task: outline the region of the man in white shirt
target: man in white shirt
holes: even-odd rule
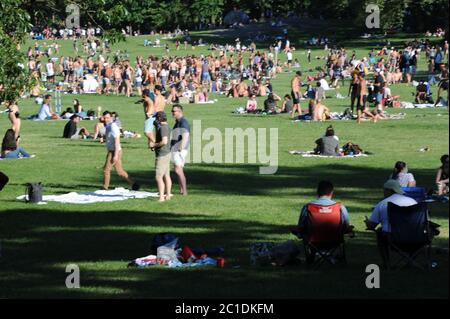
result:
[[[110,172],[114,166],[119,176],[126,180],[133,190],[139,190],[140,186],[131,179],[123,168],[121,159],[122,157],[122,150],[120,142],[120,130],[116,123],[114,123],[112,115],[109,111],[104,111],[103,116],[106,126],[106,141],[107,153],[106,160],[104,166],[104,176],[103,189],[108,190],[110,182]]]
[[[47,78],[50,83],[54,83],[55,81],[54,65],[50,58],[47,64],[46,63]]]
[[[287,54],[287,60],[288,68],[290,69],[292,65],[293,58],[293,54],[291,50],[288,50],[286,54]]]
[[[405,207],[412,206],[418,203],[412,198],[408,197],[403,194],[405,194],[397,180],[389,179],[384,185],[384,199],[377,204],[374,209],[370,218],[365,220],[366,225],[369,230],[374,230],[377,225],[381,223],[382,232],[390,232],[390,226],[388,216],[388,203],[390,202],[398,206]]]
[[[405,196],[403,191],[398,181],[397,180],[389,179],[384,185],[384,193],[385,199],[380,202],[376,205],[370,218],[365,220],[366,225],[368,230],[375,230],[376,225],[381,224],[381,231],[377,231],[377,245],[382,256],[385,261],[389,259],[388,236],[385,235],[391,233],[391,227],[389,222],[388,209],[388,203],[392,203],[401,207],[409,207],[417,204],[417,201],[412,198]],[[439,225],[428,220],[428,225],[430,232],[430,238],[439,235],[440,231],[438,229]]]

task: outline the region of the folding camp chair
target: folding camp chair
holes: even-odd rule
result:
[[[306,233],[302,236],[304,245],[307,263],[317,269],[323,264],[326,263],[333,265],[340,261],[346,263],[344,232],[344,228],[342,224],[341,207],[340,202],[329,206],[324,206],[313,204],[308,204],[308,215]]]
[[[433,232],[430,228],[430,223],[428,219],[428,211],[427,204],[423,202],[412,206],[402,207],[389,202],[388,205],[388,217],[391,229],[390,233],[385,233],[386,242],[385,253],[381,253],[385,266],[389,269],[404,264],[401,268],[411,265],[424,270],[431,270],[431,245]],[[424,252],[426,260],[425,266],[415,260]],[[391,252],[399,256],[396,261],[391,260]]]

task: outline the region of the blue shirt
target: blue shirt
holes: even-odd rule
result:
[[[310,204],[314,204],[324,206],[329,206],[335,204],[336,202],[330,199],[322,197],[310,202],[304,206],[303,205],[299,219],[298,226],[301,227],[305,227],[306,225],[307,218],[308,214],[308,205]],[[342,217],[341,223],[344,224],[348,225],[349,223],[349,217],[348,212],[345,206],[341,204],[341,219]]]
[[[438,53],[436,53],[435,59],[435,63],[438,64],[440,64],[442,61],[442,55],[439,51]]]
[[[176,120],[176,122],[173,128],[172,135],[171,143],[171,147],[182,141],[182,134],[186,132],[190,134],[190,126],[187,120],[183,117],[178,120]],[[187,149],[189,145],[189,136],[187,141],[185,149]]]

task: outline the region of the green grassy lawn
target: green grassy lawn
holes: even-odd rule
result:
[[[189,121],[202,120],[202,128],[215,127],[222,132],[227,128],[277,128],[279,139],[279,168],[275,175],[259,175],[259,164],[188,164],[185,169],[190,193],[188,197],[175,196],[171,202],[158,203],[156,199],[132,200],[108,204],[68,205],[52,203],[36,206],[19,202],[14,199],[24,193],[24,182],[43,181],[46,195],[78,191],[93,191],[101,188],[105,146],[93,141],[69,141],[61,139],[64,121],[41,123],[22,120],[22,147],[38,157],[31,159],[0,161],[0,170],[9,175],[11,182],[0,194],[0,297],[62,297],[66,298],[145,297],[223,298],[228,297],[285,298],[343,297],[362,298],[417,298],[448,297],[448,255],[433,255],[439,266],[429,273],[408,269],[398,272],[381,270],[381,289],[367,289],[365,285],[365,267],[372,263],[381,264],[373,233],[366,231],[363,220],[382,197],[382,184],[388,177],[395,162],[401,160],[406,162],[419,185],[432,188],[441,155],[448,152],[448,111],[444,109],[408,110],[390,110],[407,113],[406,119],[357,124],[353,121],[331,122],[342,142],[353,141],[374,154],[370,157],[345,159],[305,158],[288,154],[288,150],[310,150],[330,123],[292,123],[287,115],[260,117],[236,117],[230,112],[245,103],[245,99],[230,99],[217,95],[218,102],[211,105],[185,105],[185,116]],[[316,184],[323,178],[335,182],[335,197],[349,208],[351,223],[356,226],[356,237],[347,241],[347,256],[349,264],[345,267],[326,267],[314,272],[303,265],[279,268],[250,266],[249,247],[252,243],[264,241],[279,242],[294,239],[288,228],[296,224],[301,206],[315,197]],[[152,238],[158,232],[173,232],[178,234],[182,245],[193,247],[223,247],[226,252],[226,268],[167,269],[160,266],[143,269],[127,269],[126,265],[131,260],[148,254]],[[157,191],[154,179],[154,154],[147,149],[145,138],[123,140],[124,168],[148,191]],[[143,132],[142,106],[134,104],[137,97],[78,95],[84,109],[94,109],[98,106],[119,112],[125,129]],[[432,220],[442,225],[440,235],[434,242],[436,247],[448,247],[448,204],[430,204]],[[137,55],[162,54],[162,50],[143,47],[143,36],[118,44],[114,48],[126,48],[132,59]],[[65,266],[71,263],[79,264],[81,272],[81,289],[67,289],[65,285]],[[328,98],[324,103],[334,111],[343,111],[349,104],[349,99],[335,99],[336,91],[328,91]],[[277,95],[288,93],[291,73],[283,73],[272,81]],[[392,93],[401,95],[403,101],[412,101],[413,88],[402,84],[392,87]],[[29,98],[20,102],[23,118],[38,111],[37,105]],[[348,39],[348,47],[366,55],[373,42],[357,39],[354,46]],[[320,65],[324,62],[314,60],[310,67],[307,63],[305,51],[300,49],[293,55],[300,60],[303,70]],[[6,115],[0,115],[0,128],[3,133],[9,125]],[[112,187],[127,187],[113,173]],[[64,95],[63,108],[70,106],[74,96]],[[62,41],[64,54],[71,53],[71,42]],[[83,121],[82,125],[92,130],[95,122]],[[347,84],[338,91],[345,96],[349,88]],[[323,50],[313,50],[313,56],[325,54]],[[194,54],[208,53],[204,48],[198,48]],[[418,150],[425,146],[430,147],[429,153]],[[419,68],[426,68],[423,56]]]

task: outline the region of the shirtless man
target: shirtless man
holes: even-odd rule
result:
[[[164,109],[166,104],[166,100],[162,94],[161,91],[162,91],[162,87],[160,85],[156,85],[154,90],[155,94],[155,100],[154,104],[155,108],[155,112],[164,112]]]
[[[153,101],[150,97],[150,92],[148,89],[144,89],[142,93],[142,97],[143,107],[146,120],[147,119],[152,116],[155,112],[155,105]]]
[[[241,79],[241,80],[237,86],[236,90],[237,88],[238,97],[248,97],[248,87],[244,80],[245,79]]]
[[[363,115],[366,115],[371,118],[376,122],[378,117],[377,115],[373,115],[367,108],[366,106],[367,98],[367,84],[365,79],[364,78],[364,74],[362,71],[358,76],[357,102],[357,123],[359,124],[361,123],[361,119]]]
[[[312,120],[315,121],[323,121],[330,118],[330,113],[328,108],[324,105],[319,102],[314,101],[313,115]]]
[[[297,71],[294,77],[291,81],[291,93],[293,101],[293,108],[291,114],[291,118],[294,118],[296,110],[301,116],[302,112],[300,103],[301,91],[300,93],[301,79],[301,75],[302,75],[300,71]]]

